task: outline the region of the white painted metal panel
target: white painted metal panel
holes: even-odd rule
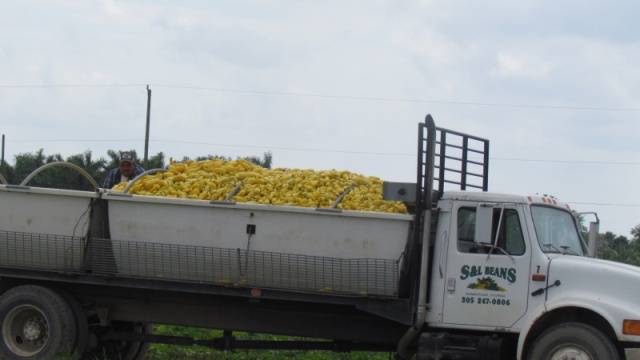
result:
[[[0,265],[8,267],[40,269],[60,271],[81,271],[83,267],[85,236],[89,230],[90,201],[100,195],[93,192],[9,186],[2,185],[0,189]]]
[[[339,213],[316,211],[315,209],[254,204],[221,205],[197,200],[144,197],[125,197],[105,194],[104,198],[109,200],[109,217],[111,237],[115,240],[127,240],[160,243],[216,247],[245,250],[248,246],[251,250],[339,258],[360,258],[399,259],[404,249],[413,217],[408,215],[369,213],[351,211]],[[246,225],[255,225],[255,234],[249,239]]]
[[[37,188],[12,188],[0,184],[0,230],[9,231],[59,235],[68,236],[84,236],[88,230],[89,208],[91,199],[100,196],[93,192]]]
[[[406,215],[348,211],[342,212],[329,212],[308,208],[251,204],[222,204],[196,200],[120,195],[109,192],[102,197],[108,201],[111,243],[119,275],[211,282],[236,285],[281,288],[304,291],[317,291],[347,294],[397,296],[398,273],[413,217]],[[247,227],[255,228],[255,234],[247,234]]]

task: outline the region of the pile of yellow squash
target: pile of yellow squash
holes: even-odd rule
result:
[[[242,159],[231,161],[220,159],[196,161],[188,160],[182,163],[171,160],[167,170],[143,176],[130,186],[128,193],[140,195],[209,200],[226,200],[244,203],[297,206],[320,208],[334,208],[347,210],[399,213],[408,213],[403,202],[382,200],[382,180],[376,177],[368,177],[346,171],[338,171],[334,170],[320,171],[305,169],[267,169]],[[115,186],[112,190],[121,191],[128,185],[128,181]]]

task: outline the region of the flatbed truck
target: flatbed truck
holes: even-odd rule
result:
[[[28,181],[45,168],[36,170],[19,185],[0,184],[0,356],[10,359],[47,359],[66,352],[75,352],[83,359],[144,359],[151,343],[209,346],[221,350],[246,349],[311,349],[333,351],[373,351],[394,353],[398,359],[635,359],[640,342],[640,268],[594,258],[599,220],[590,223],[588,237],[582,235],[582,216],[552,197],[488,193],[489,140],[435,126],[431,115],[418,125],[417,183],[384,183],[385,199],[404,201],[411,210],[407,215],[300,207],[143,196],[101,188],[89,177],[96,191],[51,189],[28,186]],[[153,323],[225,330],[219,339],[198,339],[153,334]],[[306,340],[273,341],[239,340],[232,334],[239,331],[292,336]]]

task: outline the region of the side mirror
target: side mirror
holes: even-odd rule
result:
[[[589,215],[593,215],[595,217],[595,221],[591,221],[589,224],[588,242],[587,246],[588,252],[588,257],[593,257],[593,258],[597,257],[597,241],[599,233],[599,219],[597,213],[593,212],[584,212],[582,213],[578,213],[579,216]]]
[[[476,213],[475,235],[474,240],[475,243],[492,244],[493,242],[492,236],[493,214],[493,204],[482,203],[477,206]]]
[[[597,222],[590,222],[589,233],[589,241],[588,245],[589,255],[591,257],[597,257],[597,242],[599,231],[599,221],[595,221]]]

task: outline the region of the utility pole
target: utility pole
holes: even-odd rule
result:
[[[150,122],[150,117],[151,95],[151,91],[148,84],[147,85],[147,96],[148,94],[147,103],[146,124],[145,148],[144,153],[144,165],[145,169],[149,170],[148,155],[149,136]]]
[[[5,134],[2,134],[2,143],[1,150],[0,169],[0,175],[1,175],[4,169],[3,169],[5,154]]]

